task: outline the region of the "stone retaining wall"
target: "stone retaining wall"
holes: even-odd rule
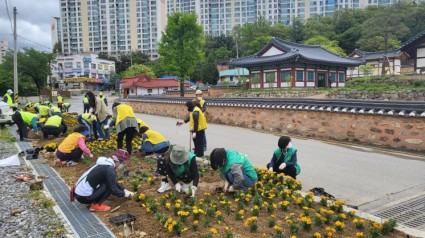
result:
[[[319,95],[324,93],[326,91],[283,91],[275,92],[271,91],[269,92],[262,92],[254,93],[256,92],[248,93],[250,92],[244,93],[223,94],[219,96],[221,97],[225,97],[229,98],[238,97],[247,98],[245,97],[262,98],[298,98],[309,97]]]
[[[237,126],[262,130],[270,132],[275,132],[282,135],[287,134],[322,139],[326,139],[378,146],[387,148],[402,149],[414,151],[425,151],[425,118],[373,115],[330,112],[324,112],[301,110],[273,109],[259,108],[246,108],[219,106],[215,106],[209,105],[206,113],[208,122],[233,126]],[[133,100],[126,100],[126,102],[133,107],[135,112],[179,118],[184,119],[188,113],[185,104],[144,102]]]
[[[391,91],[358,91],[352,90],[354,91],[335,91],[326,93],[327,98],[344,99],[359,99],[382,100],[390,100],[411,101],[425,101],[425,90],[405,90],[401,91],[401,90],[395,91],[397,90]]]

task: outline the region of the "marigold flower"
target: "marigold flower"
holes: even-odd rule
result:
[[[216,234],[218,232],[216,228],[212,228],[210,229],[211,233]]]

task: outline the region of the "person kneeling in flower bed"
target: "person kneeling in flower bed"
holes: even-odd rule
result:
[[[55,137],[59,137],[60,133],[62,133],[62,135],[65,135],[67,131],[67,126],[64,122],[63,118],[62,117],[57,115],[53,115],[47,119],[44,125],[42,123],[41,126],[41,130],[43,133],[43,135],[44,139],[48,139],[49,134],[50,135],[52,135]]]
[[[150,130],[148,127],[144,126],[139,129],[139,134],[142,138],[142,143],[139,147],[139,150],[147,155],[152,155],[152,153],[155,158],[157,156],[154,154],[162,154],[166,152],[169,148],[169,143],[163,135],[156,131]]]
[[[117,174],[116,169],[121,168],[119,159],[115,154],[111,157],[113,158],[99,157],[95,165],[83,174],[77,181],[75,189],[75,197],[77,201],[83,204],[90,204],[90,211],[108,211],[112,208],[104,204],[104,203],[111,194],[120,197],[133,197],[134,193],[129,191],[117,182]]]
[[[59,160],[58,162],[58,166],[62,166],[66,165],[71,166],[76,165],[81,158],[83,153],[87,155],[91,158],[93,158],[93,155],[87,147],[85,143],[85,136],[81,133],[86,130],[85,126],[80,126],[75,128],[73,133],[69,134],[63,141],[59,146],[56,152],[56,156],[57,156]]]
[[[70,109],[71,105],[69,102],[64,102],[62,105],[62,111],[65,112],[69,112],[69,107]]]
[[[297,149],[293,147],[291,141],[290,137],[284,136],[280,136],[278,143],[278,147],[274,152],[271,161],[267,166],[270,172],[282,173],[296,179],[296,175],[300,174],[301,169],[297,162]]]
[[[196,192],[199,180],[199,176],[198,167],[196,161],[196,155],[191,152],[187,151],[183,146],[176,145],[172,149],[169,160],[160,158],[157,162],[157,171],[160,175],[164,176],[160,187],[157,191],[161,193],[172,189],[172,187],[168,182],[167,175],[175,185],[175,189],[179,192],[190,193],[193,198]],[[179,183],[183,181],[183,186]],[[193,185],[189,184],[193,181]]]
[[[244,155],[239,152],[233,150],[221,148],[215,148],[210,155],[211,166],[213,170],[220,169],[220,175],[221,179],[225,181],[224,192],[233,192],[236,190],[242,190],[246,192],[248,187],[252,187],[256,182],[258,177],[255,169],[248,159],[246,155]]]

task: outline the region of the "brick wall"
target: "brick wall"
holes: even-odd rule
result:
[[[215,106],[208,106],[207,113],[207,118],[208,122],[251,128],[272,132],[276,132],[281,135],[287,134],[296,135],[321,139],[326,139],[372,145],[388,148],[403,149],[414,151],[425,151],[425,118],[389,116],[378,115],[380,116],[359,114],[328,112],[322,112],[297,110],[255,108],[246,108]],[[157,115],[179,118],[184,118],[187,114],[185,104],[159,103],[155,103],[127,100],[126,102],[134,108],[135,112]]]

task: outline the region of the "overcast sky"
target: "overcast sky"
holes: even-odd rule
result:
[[[7,40],[9,43],[9,48],[13,48],[13,35],[11,25],[7,11],[7,8],[9,11],[10,18],[13,23],[13,7],[17,7],[17,20],[18,48],[28,47],[32,47],[38,50],[47,51],[51,52],[52,48],[51,39],[51,24],[53,17],[60,17],[59,8],[59,0],[0,0],[0,40]],[[6,3],[7,1],[8,8],[6,7]]]

